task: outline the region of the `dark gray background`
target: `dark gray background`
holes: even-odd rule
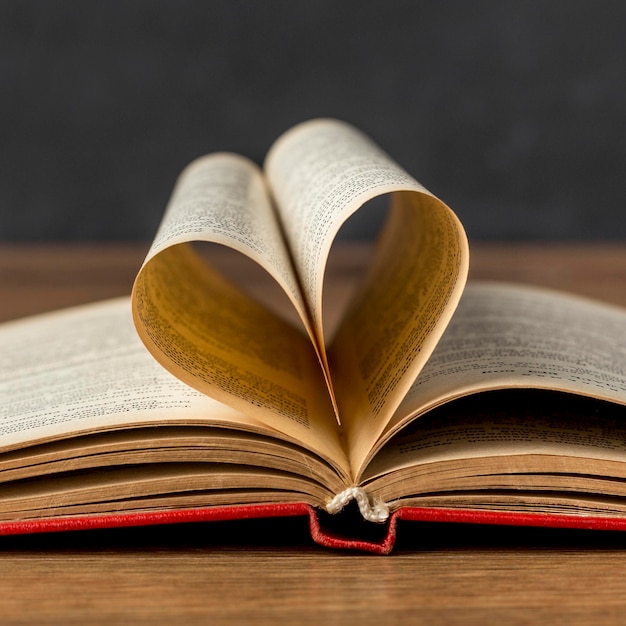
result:
[[[293,124],[318,115],[347,119],[368,133],[418,179],[457,211],[473,239],[568,239],[599,238],[626,239],[626,83],[626,2],[602,0],[524,1],[276,0],[172,1],[138,0],[1,0],[0,9],[0,240],[58,239],[148,239],[153,235],[179,170],[197,155],[217,150],[234,150],[261,161],[273,138]]]

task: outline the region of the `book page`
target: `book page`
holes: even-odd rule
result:
[[[265,161],[264,168],[293,260],[306,304],[311,316],[313,334],[319,346],[323,346],[322,298],[324,273],[331,245],[342,225],[358,208],[375,197],[399,190],[425,191],[423,187],[396,164],[361,132],[344,122],[330,119],[319,119],[299,124],[282,135],[272,146]]]
[[[292,301],[303,318],[307,317],[292,264],[261,172],[258,166],[243,156],[229,153],[215,153],[200,158],[188,165],[179,177],[154,240],[147,256],[146,263],[167,248],[177,244],[202,241],[222,244],[240,252],[257,262],[276,280]]]
[[[184,420],[213,420],[217,423],[236,423],[246,419],[234,410],[206,397],[173,377],[154,361],[140,342],[132,323],[129,298],[122,298],[2,324],[0,335],[0,450],[72,433],[97,431],[103,428],[164,421],[175,415]]]
[[[165,249],[144,266],[136,280],[133,292],[133,313],[138,334],[154,358],[179,379],[203,393],[248,415],[277,431],[333,458],[336,464],[345,468],[345,455],[341,447],[330,398],[317,357],[309,339],[303,331],[289,324],[245,294],[210,268],[189,245],[178,245]]]
[[[0,484],[0,521],[102,513],[183,509],[197,507],[228,506],[243,504],[306,502],[319,507],[329,498],[329,490],[304,476],[265,468],[198,462],[170,463],[151,463],[135,467],[115,467],[105,471],[87,471],[24,482]]]
[[[397,411],[381,439],[371,450],[377,449],[414,416],[456,397],[489,390],[519,388],[556,390],[626,404],[626,312],[619,308],[543,289],[509,285],[481,283],[467,286],[457,311],[433,354]]]
[[[463,290],[467,269],[468,257],[465,237],[456,217],[446,206],[430,197],[408,194],[396,194],[388,223],[381,240],[378,253],[360,293],[354,300],[343,320],[330,350],[333,377],[337,381],[338,405],[345,419],[349,455],[356,469],[361,459],[369,453],[371,445],[384,430],[389,420],[429,358],[452,316]]]
[[[116,466],[133,467],[170,463],[202,463],[215,466],[236,465],[251,468],[254,473],[263,468],[297,475],[325,487],[334,495],[345,488],[345,480],[322,458],[298,444],[255,432],[246,423],[244,431],[234,421],[226,427],[217,425],[206,415],[202,421],[190,424],[178,418],[167,420],[161,416],[157,424],[140,425],[129,428],[92,432],[2,452],[0,456],[0,484],[34,478],[53,480],[55,476],[87,472],[106,472]]]
[[[332,403],[316,353],[305,333],[267,309],[214,271],[190,244],[194,242],[212,242],[228,246],[256,261],[281,285],[293,303],[302,309],[298,285],[285,244],[259,169],[245,158],[230,154],[215,154],[200,159],[190,165],[181,175],[154,242],[138,275],[133,290],[133,313],[138,333],[156,360],[185,383],[226,404],[249,414],[274,429],[324,451],[345,468],[345,454],[340,446]]]
[[[314,120],[300,125],[283,135],[270,150],[265,166],[278,211],[312,318],[314,336],[322,349],[322,359],[329,366],[323,343],[322,305],[324,273],[331,245],[341,226],[364,203],[382,194],[392,194],[391,216],[371,272],[357,302],[345,318],[331,351],[333,388],[338,402],[340,419],[352,441],[363,427],[370,433],[349,445],[351,449],[385,427],[381,416],[389,416],[423,364],[458,302],[467,273],[468,259],[467,242],[462,227],[450,209],[426,190],[361,133],[347,124],[334,120]]]
[[[437,408],[406,426],[383,447],[368,466],[361,480],[368,481],[378,476],[382,482],[401,481],[400,475],[391,479],[383,478],[390,473],[405,469],[404,479],[414,466],[479,458],[510,457],[529,455],[545,459],[540,473],[554,473],[565,465],[564,456],[576,460],[568,462],[578,474],[590,474],[598,471],[594,459],[619,463],[619,468],[612,469],[623,476],[626,471],[623,461],[626,450],[625,407],[589,398],[536,389],[509,389],[465,397]],[[506,462],[508,471],[512,471],[513,460]]]
[[[133,325],[129,298],[122,298],[47,314],[3,324],[0,331],[0,452],[66,437],[141,426],[212,426],[230,429],[235,440],[241,430],[276,438],[277,446],[289,438],[255,419],[213,399],[185,384],[168,372],[153,359],[141,342]],[[306,437],[290,439],[326,459],[330,445],[314,433]]]

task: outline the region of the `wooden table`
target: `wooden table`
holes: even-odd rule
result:
[[[626,623],[626,534],[422,524],[411,537],[402,534],[392,556],[384,557],[326,551],[311,543],[304,518],[285,520],[249,521],[7,538],[0,538],[0,623],[5,624],[138,624],[280,623],[439,624],[575,624]],[[146,245],[5,245],[0,248],[0,320],[127,293],[145,252]],[[508,279],[556,287],[626,305],[626,245],[477,244],[472,250],[472,278]],[[362,248],[340,250],[332,295],[339,298],[364,258]],[[244,265],[233,264],[235,273],[248,274]]]

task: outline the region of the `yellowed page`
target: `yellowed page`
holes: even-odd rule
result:
[[[423,368],[453,315],[465,284],[468,264],[467,244],[463,230],[455,215],[442,203],[428,194],[400,193],[394,197],[390,217],[372,267],[360,293],[355,299],[343,320],[330,350],[333,380],[337,381],[338,406],[345,423],[349,453],[355,473],[376,440],[385,429],[394,412]]]
[[[467,242],[462,227],[450,209],[433,196],[358,130],[340,121],[324,119],[303,123],[279,138],[268,154],[265,168],[312,319],[314,337],[322,349],[322,360],[328,367],[328,357],[324,352],[322,311],[323,279],[330,248],[341,226],[364,203],[380,195],[392,194],[392,223],[386,229],[385,242],[359,301],[341,326],[341,331],[331,350],[332,371],[330,376],[339,407],[340,420],[347,430],[351,455],[364,453],[363,447],[384,429],[385,423],[423,365],[456,306],[467,274],[468,257]]]
[[[54,476],[71,472],[99,472],[121,466],[134,466],[170,463],[204,463],[208,465],[239,465],[250,468],[254,473],[262,468],[299,475],[310,481],[323,485],[333,494],[344,489],[345,482],[332,467],[319,456],[297,444],[256,432],[247,424],[244,431],[233,421],[226,426],[215,423],[216,413],[212,418],[207,414],[200,423],[181,424],[181,418],[158,418],[158,422],[146,426],[79,435],[51,441],[37,445],[3,452],[0,456],[0,483],[37,478],[54,480]]]
[[[250,415],[277,430],[317,448],[322,446],[342,457],[333,411],[316,355],[307,336],[248,297],[208,267],[190,247],[179,245],[164,250],[144,266],[136,281],[133,294],[133,306],[137,331],[154,358],[179,379],[208,395]]]
[[[533,455],[543,459],[543,467],[537,467],[537,473],[553,474],[567,462],[573,471],[581,475],[598,473],[597,460],[605,460],[616,464],[610,475],[619,476],[626,472],[626,467],[623,461],[626,453],[626,426],[623,407],[599,402],[594,399],[535,390],[521,389],[468,397],[439,409],[414,421],[388,442],[368,465],[361,480],[368,481],[378,476],[383,482],[401,483],[414,472],[419,473],[415,466],[439,463],[458,462],[457,476],[468,470],[462,466],[469,459],[487,459],[495,457],[508,457],[508,471],[513,472],[514,457]],[[448,468],[443,474],[444,480],[456,477]],[[392,478],[386,475],[406,469]]]
[[[146,263],[168,247],[187,242],[211,242],[225,245],[244,254],[259,263],[282,287],[303,317],[307,317],[289,255],[261,172],[258,166],[243,156],[230,153],[215,153],[200,158],[188,165],[180,175],[160,226],[146,259]]]
[[[331,413],[324,383],[337,389],[330,400],[340,399],[339,417],[344,421],[351,451],[375,439],[428,356],[457,303],[467,273],[467,244],[463,230],[452,211],[428,192],[359,131],[336,120],[314,120],[289,131],[274,144],[266,161],[266,174],[276,200],[277,222],[256,170],[247,160],[231,155],[215,155],[193,163],[181,177],[161,227],[134,288],[134,313],[139,334],[157,360],[188,384],[293,436],[309,437],[304,431],[314,431],[331,446],[339,447],[339,434],[329,419]],[[331,245],[342,224],[364,203],[386,193],[392,195],[392,218],[383,238],[384,243],[359,302],[341,328],[332,351],[333,385],[324,342],[322,315],[323,278]],[[197,240],[220,242],[243,252],[267,268],[287,292],[302,317],[314,344],[313,348],[301,333],[268,313],[212,273],[184,244]],[[363,374],[365,360],[372,371]],[[315,352],[325,369],[317,367]],[[281,227],[288,246],[282,246]],[[297,279],[288,271],[294,267]],[[241,192],[247,184],[252,191]]]
[[[276,279],[297,306],[300,297],[290,260],[259,169],[245,158],[229,154],[215,154],[194,162],[181,175],[155,240],[139,273],[133,289],[133,314],[139,335],[157,361],[185,383],[222,402],[251,415],[270,427],[325,453],[345,469],[345,455],[340,445],[333,408],[316,353],[305,333],[272,313],[224,279],[204,262],[190,244],[199,241],[219,243],[237,250],[256,261]]]
[[[307,439],[286,436],[249,415],[240,412],[190,387],[169,373],[152,358],[138,337],[132,321],[130,299],[122,298],[2,324],[0,331],[0,451],[17,450],[36,444],[73,436],[143,426],[212,426],[231,429],[233,441],[243,431],[275,438],[278,447],[286,440],[302,445],[337,467],[337,461],[329,456],[327,441],[313,432]],[[244,454],[251,448],[243,436]],[[127,440],[131,442],[142,436],[130,434]],[[22,465],[26,454],[19,456],[18,466]],[[339,463],[338,471],[345,474]],[[5,453],[1,465],[7,461]]]
[[[0,520],[105,513],[117,511],[166,510],[175,507],[200,507],[252,503],[280,503],[288,501],[308,502],[320,507],[328,496],[328,490],[305,477],[264,468],[198,462],[200,463],[153,463],[137,467],[113,468],[108,471],[87,472],[31,481],[0,485]]]
[[[556,390],[607,400],[626,405],[626,310],[543,289],[492,283],[468,285],[455,315],[430,359],[398,409],[380,440],[371,446],[372,453],[416,415],[456,397],[487,390],[525,388]]]
[[[322,301],[324,272],[331,246],[340,228],[351,215],[370,199],[395,191],[408,190],[423,192],[424,188],[401,168],[361,132],[344,122],[330,119],[316,119],[297,125],[278,138],[268,153],[264,167],[271,191],[275,197],[278,212],[312,321],[314,338],[323,347]]]

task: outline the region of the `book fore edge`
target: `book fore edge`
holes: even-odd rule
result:
[[[386,521],[389,517],[389,509],[385,503],[375,498],[370,499],[362,487],[350,487],[335,495],[331,500],[327,502],[326,507],[327,512],[331,514],[337,514],[349,503],[354,500],[358,504],[359,510],[364,519],[371,522],[381,523]]]

